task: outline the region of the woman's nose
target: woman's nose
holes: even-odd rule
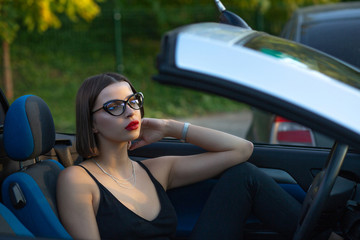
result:
[[[130,104],[126,104],[125,111],[125,116],[128,118],[133,116],[134,115],[134,111],[136,111],[128,105]]]

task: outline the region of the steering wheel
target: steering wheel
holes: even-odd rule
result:
[[[297,229],[294,235],[293,240],[306,240],[311,239],[311,235],[324,207],[326,200],[329,196],[346,155],[348,149],[348,145],[342,144],[336,142],[332,148],[325,166],[321,172],[315,177],[306,195],[305,199],[303,203],[302,210],[298,224]]]

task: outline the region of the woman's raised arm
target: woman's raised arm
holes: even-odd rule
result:
[[[202,148],[207,151],[206,153],[188,156],[173,156],[156,159],[147,163],[148,167],[157,175],[163,176],[162,171],[168,169],[168,176],[159,179],[167,179],[164,184],[167,188],[171,188],[185,185],[206,179],[216,175],[222,172],[226,169],[240,163],[248,160],[252,153],[253,149],[253,144],[246,140],[236,136],[219,131],[190,124],[184,133],[185,124],[174,120],[144,119],[142,124],[142,132],[139,141],[133,145],[132,149],[157,141],[164,137],[172,137],[180,139],[184,137],[186,141]]]

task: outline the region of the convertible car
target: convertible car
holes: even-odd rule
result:
[[[249,161],[260,168],[301,203],[303,207],[294,240],[325,239],[332,233],[351,239],[359,239],[360,223],[359,194],[357,190],[360,180],[360,113],[354,109],[360,109],[360,72],[353,68],[327,55],[294,42],[279,38],[243,27],[220,23],[198,23],[177,28],[164,34],[156,62],[158,72],[152,79],[162,84],[173,85],[214,94],[250,105],[300,123],[336,140],[331,148],[261,144],[254,143],[254,152]],[[64,168],[82,161],[75,151],[75,135],[55,134],[50,110],[40,96],[27,95],[19,98],[9,106],[5,98],[1,95],[2,144],[1,149],[1,175],[0,238],[7,239],[32,238],[71,239],[59,220],[55,200],[57,174]],[[179,222],[175,239],[187,239],[217,178],[211,179],[188,186],[170,190],[168,194],[176,209]],[[131,152],[131,158],[141,161],[147,158],[165,155],[182,155],[202,153],[203,149],[175,139],[168,138]],[[245,239],[285,239],[257,220],[256,216],[249,216],[246,226]]]

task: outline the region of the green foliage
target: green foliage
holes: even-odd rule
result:
[[[36,29],[40,32],[43,32],[50,28],[59,28],[61,25],[61,21],[57,15],[65,13],[67,17],[73,21],[77,21],[79,16],[87,21],[90,21],[96,17],[100,12],[100,8],[95,2],[95,0],[84,0],[80,1],[76,0],[0,0],[0,36],[2,40],[6,40],[9,44],[14,40],[21,25],[23,25],[30,31]]]
[[[123,9],[141,9],[145,10],[142,14],[147,17],[153,19],[152,23],[156,23],[157,27],[161,33],[180,23],[192,23],[205,20],[210,21],[217,21],[218,12],[216,8],[213,0],[174,0],[170,1],[166,0],[116,0]],[[226,9],[235,13],[242,17],[254,29],[265,31],[272,34],[278,35],[283,27],[285,22],[297,8],[310,5],[339,2],[342,0],[232,0],[222,0],[221,2],[225,5]]]
[[[102,14],[90,24],[80,22],[74,25],[70,20],[61,19],[63,25],[59,30],[51,29],[42,34],[35,32],[20,31],[18,37],[13,44],[13,70],[16,97],[26,94],[34,94],[43,98],[48,104],[52,112],[57,130],[63,132],[75,132],[75,98],[77,90],[83,80],[89,76],[108,71],[114,71],[115,64],[113,26],[112,11],[108,10],[112,5],[108,2],[101,4],[103,9]],[[145,103],[145,116],[150,117],[180,117],[204,114],[212,112],[232,111],[239,108],[238,104],[232,101],[185,89],[160,85],[151,79],[156,72],[155,65],[155,59],[158,52],[160,39],[137,37],[127,33],[124,37],[124,54],[123,59],[125,68],[123,73],[133,81],[135,88],[144,92],[146,98]]]
[[[17,30],[18,32],[19,26],[16,22],[16,20],[19,14],[12,6],[12,1],[10,0],[0,0],[0,38],[7,41],[8,42],[12,42],[15,38]]]

